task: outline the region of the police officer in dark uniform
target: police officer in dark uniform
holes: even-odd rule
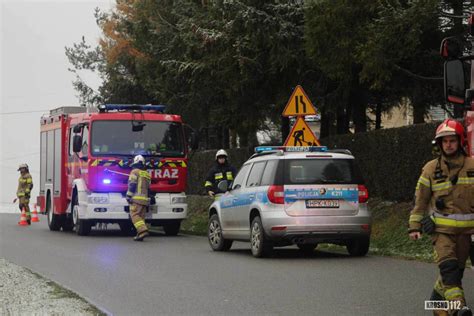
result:
[[[208,173],[204,187],[205,186],[207,193],[212,197],[216,194],[225,192],[220,191],[217,186],[220,181],[225,180],[229,182],[233,181],[236,174],[236,170],[233,166],[228,163],[228,154],[223,148],[217,151],[215,156],[216,160],[215,164]]]

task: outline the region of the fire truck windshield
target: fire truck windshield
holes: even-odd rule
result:
[[[141,125],[140,131],[132,131],[132,121],[107,121],[93,121],[91,131],[91,143],[90,152],[92,156],[133,156],[139,154],[146,156],[184,157],[184,138],[181,124],[174,122],[143,121]]]

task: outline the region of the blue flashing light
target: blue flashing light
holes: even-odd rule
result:
[[[153,105],[149,104],[149,105],[127,104],[105,104],[103,105],[99,105],[98,108],[100,112],[115,111],[113,110],[120,111],[148,111],[159,112],[163,113],[165,111],[166,107],[165,105]]]
[[[110,184],[111,182],[111,180],[109,179],[104,179],[102,180],[103,184]]]
[[[258,153],[266,152],[271,151],[295,152],[327,152],[328,149],[327,146],[258,146],[260,147],[255,147],[255,152]]]

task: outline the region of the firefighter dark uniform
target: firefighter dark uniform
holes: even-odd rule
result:
[[[429,162],[424,166],[416,187],[415,200],[415,206],[410,215],[409,222],[409,232],[421,232],[425,214],[431,214],[429,223],[433,224],[434,230],[432,241],[435,252],[435,259],[439,267],[440,275],[435,283],[431,299],[438,300],[460,301],[460,307],[464,306],[466,302],[462,285],[462,279],[471,244],[471,235],[474,231],[474,160],[458,152],[457,154],[449,157],[443,154],[438,158]],[[451,135],[457,135],[459,140],[459,146],[464,144],[463,137],[464,131],[461,124],[453,120],[447,120],[440,125],[437,131],[436,139]],[[436,311],[434,315],[448,315],[447,311]],[[442,132],[447,130],[453,130],[453,133]]]
[[[128,190],[126,194],[128,200],[130,204],[130,214],[132,222],[138,232],[134,240],[139,241],[143,240],[149,233],[145,221],[145,214],[150,202],[150,200],[148,196],[151,179],[149,173],[145,170],[143,168],[145,162],[143,157],[139,155],[134,160],[134,165],[139,167],[132,170],[129,176],[128,183]]]
[[[216,161],[214,165],[208,173],[204,186],[205,186],[207,192],[212,191],[214,194],[223,193],[225,192],[220,191],[217,186],[220,181],[225,180],[229,182],[233,181],[236,174],[236,169],[228,163],[227,158],[227,153],[221,149],[216,154]],[[219,157],[225,157],[225,162],[221,164],[218,160]]]
[[[32,178],[29,172],[28,165],[26,164],[21,164],[18,169],[21,173],[20,177],[18,181],[18,186],[16,194],[19,201],[19,207],[20,211],[25,210],[28,222],[30,225],[31,215],[29,206],[31,191],[33,187],[33,183]]]

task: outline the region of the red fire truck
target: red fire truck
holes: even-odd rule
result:
[[[146,216],[146,221],[153,226],[162,226],[167,235],[176,235],[179,231],[181,221],[187,217],[186,193],[187,161],[189,152],[197,147],[197,138],[192,129],[183,123],[180,115],[164,114],[164,106],[148,105],[101,105],[96,109],[81,107],[65,107],[57,108],[41,118],[41,135],[40,192],[37,200],[41,213],[47,214],[49,228],[53,231],[70,231],[75,229],[78,235],[88,235],[93,227],[99,223],[117,223],[123,233],[129,235],[134,234],[134,229],[129,218],[129,206],[125,199],[129,174],[133,157],[140,154],[145,157],[147,169],[151,176],[151,190],[155,196],[156,204],[150,206]]]
[[[461,41],[457,37],[445,38],[441,44],[441,56],[446,59],[444,66],[444,88],[446,101],[454,104],[458,107],[461,107],[464,113],[464,122],[468,145],[468,155],[474,158],[474,61],[474,12],[469,17],[468,29],[469,27],[469,39],[471,43],[471,54],[464,54],[464,49]],[[473,234],[470,252],[470,258],[474,266],[474,236]]]
[[[440,52],[442,57],[446,59],[444,66],[444,86],[446,101],[454,104],[462,109],[464,113],[464,123],[466,128],[468,145],[468,155],[474,158],[474,66],[473,59],[474,61],[474,13],[469,16],[469,32],[471,44],[471,54],[467,55],[463,54],[465,49],[461,39],[455,37],[451,37],[443,39]]]

